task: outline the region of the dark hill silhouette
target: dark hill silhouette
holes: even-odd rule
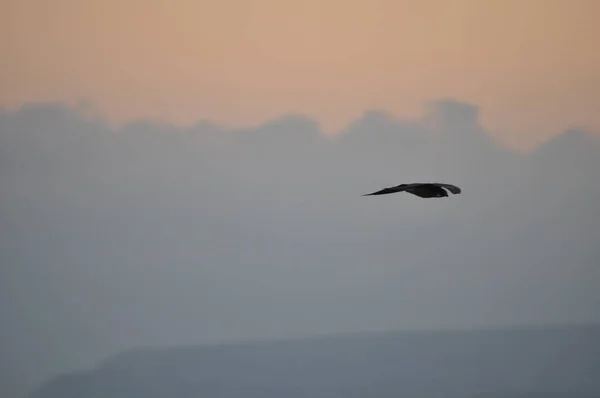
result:
[[[258,398],[361,397],[489,397],[518,398],[533,397],[590,398],[600,393],[600,327],[596,326],[487,330],[352,334],[301,339],[229,344],[213,346],[141,349],[120,354],[91,370],[58,377],[42,386],[29,398],[87,398],[96,397],[131,398],[254,397]]]

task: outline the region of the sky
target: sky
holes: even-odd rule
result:
[[[288,112],[302,113],[316,119],[327,133],[337,133],[368,109],[383,109],[402,117],[420,117],[426,110],[427,104],[441,98],[457,98],[481,106],[481,121],[497,139],[515,148],[529,149],[570,126],[600,132],[600,55],[595,38],[600,37],[600,3],[593,0],[421,0],[219,0],[84,0],[1,0],[0,5],[0,106],[12,110],[29,101],[64,101],[71,104],[84,101],[97,113],[114,123],[143,119],[189,125],[204,119],[232,126],[253,126]]]
[[[51,376],[89,366],[120,351],[136,347],[372,330],[463,328],[496,325],[599,322],[600,216],[599,52],[595,51],[600,3],[593,1],[290,1],[57,1],[0,0],[0,349],[0,397],[17,398]],[[425,200],[409,195],[364,198],[360,195],[404,182],[435,181],[458,184],[464,193],[444,199]]]

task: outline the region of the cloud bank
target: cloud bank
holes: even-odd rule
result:
[[[453,100],[435,101],[421,120],[399,120],[382,111],[368,111],[336,137],[324,135],[317,122],[301,115],[286,115],[249,130],[233,130],[205,122],[186,128],[147,122],[131,123],[115,130],[60,104],[31,104],[13,112],[0,112],[0,284],[0,318],[3,328],[0,350],[4,375],[0,395],[15,394],[52,375],[87,366],[119,350],[141,345],[178,344],[354,331],[599,321],[600,241],[600,140],[584,131],[567,131],[524,155],[499,146],[478,124],[478,107]],[[406,194],[364,198],[360,195],[394,184],[419,181],[450,182],[463,188],[462,195],[428,201]]]

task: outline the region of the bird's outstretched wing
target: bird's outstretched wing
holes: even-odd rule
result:
[[[385,188],[379,191],[363,195],[361,196],[381,195],[385,194],[389,194],[398,192],[405,191],[409,185],[410,184],[400,184],[402,185],[397,185],[399,186]]]
[[[438,183],[433,184],[436,185],[440,187],[445,188],[454,194],[459,194],[461,193],[461,189],[458,187],[454,185],[450,184]]]
[[[457,194],[461,193],[461,189],[455,185],[442,183],[411,183],[407,184],[401,184],[397,186],[385,188],[379,191],[363,195],[361,196],[381,195],[395,193],[405,191],[415,194],[422,197],[430,197],[431,192],[427,191],[433,191],[441,189],[445,189],[453,194]],[[423,196],[423,189],[428,196]]]

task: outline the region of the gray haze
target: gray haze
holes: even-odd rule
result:
[[[10,113],[0,111],[0,313],[1,397],[12,398],[55,374],[89,366],[121,350],[139,346],[186,344],[368,330],[489,327],[512,324],[600,322],[600,172],[600,140],[582,131],[567,131],[524,156],[495,144],[478,123],[478,108],[451,100],[434,102],[424,120],[400,121],[381,111],[369,111],[336,138],[324,135],[312,119],[292,114],[247,131],[232,131],[205,122],[187,129],[145,122],[131,124],[115,131],[101,121],[92,121],[59,104],[35,104]],[[366,198],[360,196],[397,183],[443,181],[461,186],[463,194],[442,199],[421,199],[406,193]]]

